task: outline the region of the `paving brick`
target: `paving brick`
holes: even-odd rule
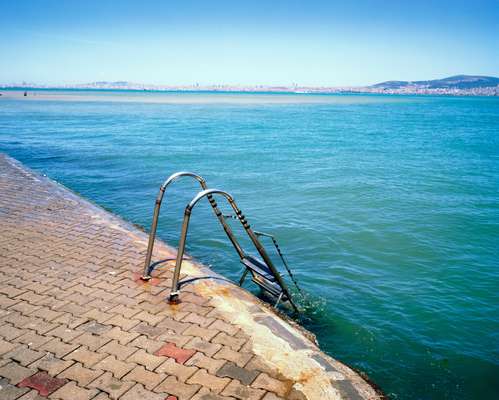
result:
[[[218,359],[222,359],[233,362],[240,367],[244,367],[253,356],[251,353],[243,353],[234,351],[228,347],[224,346],[217,353],[213,355],[213,358]]]
[[[165,332],[165,328],[163,327],[156,327],[144,322],[142,322],[135,326],[132,330],[132,331],[148,337],[152,339],[156,339]]]
[[[99,369],[111,372],[115,378],[120,378],[126,374],[134,368],[134,364],[125,362],[118,360],[113,356],[109,356],[104,359],[94,366],[94,369]]]
[[[70,328],[64,325],[61,325],[56,328],[46,333],[49,336],[57,337],[67,343],[70,343],[73,339],[82,334],[82,332]]]
[[[85,323],[78,326],[77,330],[79,331],[83,331],[89,333],[96,334],[100,335],[107,331],[109,331],[112,327],[108,325],[102,324],[98,322],[94,321],[89,321]]]
[[[11,351],[17,347],[18,345],[2,339],[0,339],[0,355],[7,353]]]
[[[205,316],[213,310],[213,307],[206,307],[192,303],[186,302],[184,299],[177,307],[178,310],[184,312],[192,312]]]
[[[77,292],[83,295],[88,295],[96,290],[95,288],[85,286],[81,282],[74,286],[72,286],[70,290],[73,292]]]
[[[222,344],[226,346],[229,346],[232,350],[237,351],[239,351],[242,347],[246,341],[246,339],[236,338],[228,335],[224,332],[220,332],[212,339],[212,343],[217,343]]]
[[[81,363],[87,367],[91,367],[101,360],[107,356],[96,352],[88,350],[84,347],[80,347],[75,350],[64,357],[64,359],[77,361]]]
[[[143,366],[147,369],[151,371],[153,370],[163,362],[165,358],[149,354],[140,348],[138,351],[133,354],[129,357],[128,356],[127,362],[139,364]]]
[[[96,370],[85,368],[82,364],[78,363],[74,363],[73,365],[66,369],[61,372],[58,376],[60,378],[65,378],[77,382],[79,386],[85,387],[91,382],[104,373],[104,372],[100,370]]]
[[[165,373],[169,375],[173,375],[177,377],[181,381],[185,381],[196,372],[198,368],[191,366],[186,366],[176,363],[175,360],[170,358],[168,359],[158,367],[156,368],[155,373]]]
[[[226,363],[226,360],[220,359],[216,359],[209,357],[205,356],[202,352],[196,352],[196,354],[186,361],[185,365],[193,365],[207,370],[209,373],[214,374]]]
[[[192,323],[200,326],[205,328],[209,326],[214,322],[214,318],[208,318],[195,313],[189,313],[188,315],[184,317],[182,321]],[[212,327],[209,328],[212,329]]]
[[[208,356],[211,356],[218,352],[222,347],[222,345],[208,342],[200,338],[196,337],[195,337],[187,343],[184,347],[184,348],[189,349],[193,349],[201,352]]]
[[[95,308],[92,308],[89,310],[84,314],[82,316],[87,318],[91,320],[94,320],[100,323],[104,323],[105,322],[113,317],[113,314],[111,314],[101,311],[100,310]]]
[[[54,376],[58,374],[62,371],[69,367],[73,364],[73,361],[66,360],[62,360],[50,353],[46,353],[44,356],[33,363],[29,365],[29,368],[42,370],[47,372],[49,375]]]
[[[142,310],[129,307],[127,307],[121,304],[120,304],[110,309],[110,313],[117,314],[119,314],[126,318],[131,318],[135,315],[139,313]]]
[[[216,373],[217,376],[222,377],[227,377],[239,380],[242,384],[246,385],[250,385],[261,372],[254,370],[249,370],[242,368],[231,362],[226,362]]]
[[[18,387],[25,387],[34,389],[38,391],[40,395],[46,397],[50,394],[58,389],[64,385],[67,381],[63,379],[54,378],[49,375],[45,372],[39,372],[27,378],[18,383]]]
[[[77,344],[68,344],[64,343],[61,339],[55,338],[42,345],[39,349],[55,354],[56,357],[61,358],[70,353],[80,346]]]
[[[131,342],[130,343],[131,346],[143,349],[149,353],[153,353],[160,349],[164,344],[163,342],[147,338],[146,336],[142,335],[135,339]]]
[[[178,321],[180,321],[191,312],[187,311],[180,311],[176,308],[167,307],[162,303],[153,305],[145,302],[138,305],[149,312],[160,315],[170,317],[168,318]]]
[[[282,397],[286,395],[291,388],[293,383],[288,381],[289,382],[283,382],[279,380],[275,379],[264,373],[260,373],[253,383],[250,385],[254,388],[263,389],[267,391],[272,392]]]
[[[170,318],[164,318],[163,321],[158,324],[158,328],[163,328],[166,330],[172,331],[178,334],[182,334],[189,335],[183,332],[189,327],[194,325],[177,321],[177,320]],[[193,336],[195,335],[190,335]]]
[[[108,311],[112,309],[115,305],[115,304],[99,299],[94,299],[87,303],[87,307],[96,308],[102,311]]]
[[[165,317],[156,315],[148,312],[146,311],[141,311],[141,312],[133,316],[133,319],[139,320],[147,323],[152,326],[154,326],[163,321]]]
[[[66,327],[70,329],[74,329],[79,326],[89,321],[88,320],[88,319],[83,317],[75,316],[69,313],[65,313],[51,322],[62,324],[66,326]]]
[[[21,328],[30,322],[30,318],[23,315],[21,313],[10,310],[3,315],[3,321],[9,323],[18,328]]]
[[[231,336],[238,332],[239,328],[236,326],[223,321],[219,319],[216,319],[208,328],[224,332]]]
[[[131,319],[125,318],[123,316],[119,315],[115,315],[110,319],[106,321],[106,324],[113,325],[118,327],[125,331],[129,331],[135,326],[139,324],[139,321]]]
[[[145,400],[164,400],[166,396],[154,393],[149,390],[145,389],[141,384],[137,384],[134,386],[122,396],[121,396],[120,400],[138,400],[136,399]]]
[[[39,335],[36,332],[27,330],[25,334],[17,338],[16,341],[17,342],[25,344],[30,348],[32,349],[36,349],[38,348],[53,338],[50,337]]]
[[[203,305],[209,301],[210,300],[206,298],[193,293],[186,293],[183,297],[183,302],[193,303],[194,304],[199,305]]]
[[[0,287],[0,293],[4,294],[9,297],[12,298],[19,296],[27,291],[25,290],[20,290],[14,287],[7,285],[5,285]]]
[[[110,301],[111,300],[117,296],[117,294],[110,293],[104,290],[98,289],[94,290],[89,296],[90,297],[98,298],[106,301]]]
[[[199,390],[200,386],[193,384],[193,385],[180,382],[177,378],[173,376],[169,376],[161,383],[157,387],[153,389],[156,392],[165,392],[172,395],[176,396],[180,400],[188,400]]]
[[[98,353],[106,353],[115,356],[119,360],[124,360],[138,349],[130,345],[126,346],[119,344],[117,340],[112,340],[105,345],[98,349]]]
[[[127,332],[123,331],[118,327],[116,327],[112,329],[103,333],[102,335],[111,339],[116,339],[119,343],[123,344],[127,344],[128,343],[140,335],[139,333],[133,332]]]
[[[45,353],[29,349],[26,345],[21,345],[10,352],[4,355],[5,358],[9,358],[18,362],[22,365],[26,366],[30,364],[44,356]]]
[[[93,400],[110,400],[111,398],[108,394],[104,392],[100,392],[97,396],[92,399]]]
[[[84,332],[83,334],[75,338],[72,342],[84,346],[90,350],[95,351],[103,346],[107,343],[111,341],[111,339],[98,335],[87,332]]]
[[[199,369],[196,373],[187,380],[186,383],[193,384],[198,384],[204,387],[208,388],[215,393],[220,393],[227,385],[231,380],[228,378],[223,378],[217,377],[208,373],[205,369]]]
[[[0,326],[0,337],[7,341],[13,340],[14,339],[24,334],[24,331],[15,327],[14,326],[7,323],[2,323]]]
[[[0,399],[5,400],[13,400],[17,399],[24,394],[30,390],[26,388],[20,388],[15,386],[8,383],[8,380],[4,379],[0,379]]]
[[[132,382],[126,382],[122,380],[117,379],[112,376],[111,372],[106,372],[88,385],[91,387],[95,387],[107,393],[111,399],[116,400],[124,393],[131,388],[135,384]]]
[[[42,307],[38,306],[35,306],[25,302],[19,302],[10,307],[9,310],[13,310],[19,312],[24,315],[28,315],[40,309]]]
[[[259,389],[255,389],[241,384],[237,381],[233,379],[225,388],[221,394],[225,396],[232,396],[238,399],[243,400],[257,400],[261,399],[264,395],[265,391]]]
[[[203,328],[197,325],[193,324],[192,324],[182,333],[185,335],[196,336],[206,341],[209,341],[219,333],[218,331],[213,329]]]
[[[182,364],[186,362],[191,356],[195,354],[196,351],[192,349],[183,349],[178,347],[172,343],[167,343],[162,347],[156,351],[155,355],[173,358],[177,363]]]
[[[133,381],[141,384],[147,389],[151,390],[161,382],[166,376],[166,375],[157,370],[154,373],[146,370],[143,366],[138,366],[131,370],[125,377],[124,375],[123,380],[128,381]]]
[[[69,302],[68,302],[56,310],[58,311],[62,311],[66,313],[69,313],[76,317],[78,317],[82,316],[86,313],[87,309],[88,308]]]
[[[90,400],[98,393],[98,389],[87,389],[77,386],[75,382],[69,382],[50,395],[50,399],[67,400]]]
[[[35,330],[38,334],[43,335],[50,331],[54,330],[54,329],[59,327],[59,325],[55,323],[49,322],[46,321],[41,318],[39,318],[33,317],[28,324],[27,324],[22,328],[28,329]]]
[[[275,394],[271,392],[267,392],[269,393],[266,393],[262,400],[284,400],[284,398],[280,397]]]
[[[29,390],[28,388],[29,391],[25,394],[17,399],[18,400],[46,400],[46,397],[41,397],[38,392],[39,391],[33,390]]]
[[[0,294],[0,308],[2,309],[6,309],[20,302],[22,301],[18,299],[12,299],[7,296]]]
[[[179,347],[183,347],[183,346],[194,338],[193,336],[178,334],[172,331],[166,331],[156,338],[156,340],[166,342],[171,342],[178,346]]]
[[[190,399],[193,400],[233,400],[236,398],[232,397],[228,397],[213,393],[213,392],[206,388],[202,388]]]

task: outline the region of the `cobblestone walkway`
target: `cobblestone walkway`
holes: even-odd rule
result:
[[[379,397],[369,385],[349,368],[325,355],[297,329],[280,319],[247,292],[231,285],[205,279],[183,289],[180,304],[173,306],[165,302],[171,282],[171,267],[166,268],[149,283],[145,284],[138,279],[146,249],[146,235],[127,223],[82,199],[63,187],[31,171],[0,153],[0,400],[56,399],[185,400],[248,399],[261,400],[296,399],[375,399]],[[156,260],[175,255],[172,249],[160,242],[154,256]],[[189,261],[184,270],[189,275],[206,274],[205,267]]]

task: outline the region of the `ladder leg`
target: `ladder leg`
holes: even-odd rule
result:
[[[274,308],[278,308],[277,307],[282,298],[283,294],[283,292],[281,292],[274,306]]]
[[[243,286],[241,285],[243,284],[246,277],[249,271],[248,268],[246,268],[241,277],[239,281],[239,286]]]

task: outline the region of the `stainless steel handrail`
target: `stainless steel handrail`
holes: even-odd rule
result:
[[[203,197],[207,197],[215,195],[220,195],[226,199],[234,211],[237,217],[259,253],[263,260],[267,265],[276,279],[290,303],[297,312],[299,311],[292,299],[286,284],[273,264],[265,249],[248,223],[246,219],[230,194],[224,191],[216,189],[205,189],[197,194],[185,208],[178,251],[172,284],[172,288],[170,294],[169,299],[171,303],[176,303],[179,301],[180,285],[179,279],[183,258],[191,213],[194,207]],[[232,242],[237,242],[232,232],[226,230],[226,232]],[[242,260],[245,256],[243,250],[238,254]],[[221,212],[219,219],[224,218]]]
[[[160,210],[163,198],[167,187],[179,178],[186,176],[193,178],[198,181],[203,190],[207,190],[207,185],[205,179],[200,176],[191,172],[183,171],[172,174],[161,186],[156,199],[151,227],[143,273],[141,279],[146,281],[151,279],[151,261],[157,229]],[[234,236],[230,227],[221,213],[213,196],[209,195],[207,197],[214,212],[224,229],[232,244],[240,257],[244,256],[243,250]]]

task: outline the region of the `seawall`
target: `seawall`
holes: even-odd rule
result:
[[[0,399],[31,399],[48,397],[56,399],[180,399],[245,399],[266,400],[377,399],[382,398],[360,375],[345,365],[324,354],[304,332],[280,317],[250,293],[234,285],[216,280],[200,280],[183,288],[179,305],[171,305],[166,301],[171,283],[173,264],[154,272],[152,281],[145,283],[139,279],[147,245],[147,235],[132,225],[75,194],[57,183],[32,171],[10,157],[0,154]],[[184,263],[182,274],[195,277],[214,273],[192,259]],[[153,260],[172,258],[176,250],[157,240]]]

